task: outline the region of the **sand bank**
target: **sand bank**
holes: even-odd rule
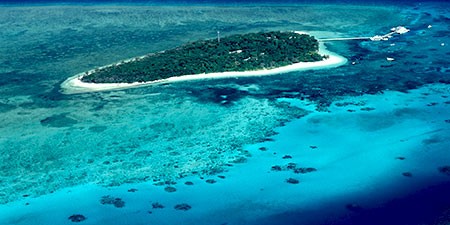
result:
[[[78,74],[69,78],[61,84],[62,92],[65,94],[71,94],[100,91],[115,90],[142,86],[156,84],[194,80],[207,79],[214,79],[236,77],[265,76],[304,70],[321,69],[332,68],[340,66],[346,63],[347,59],[335,53],[328,51],[322,43],[320,43],[319,52],[322,55],[329,55],[329,58],[321,61],[313,62],[302,62],[282,67],[271,69],[267,69],[251,71],[233,72],[226,72],[202,74],[186,75],[147,82],[121,83],[90,83],[82,82],[81,79],[85,73]],[[123,61],[128,62],[134,59]],[[87,73],[94,71],[92,70]]]

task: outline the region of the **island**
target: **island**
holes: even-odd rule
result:
[[[330,67],[342,65],[346,62],[345,58],[333,54],[329,54],[314,36],[298,31],[274,31],[270,32],[264,32],[234,35],[221,38],[218,33],[217,38],[192,42],[173,49],[150,54],[94,69],[70,78],[62,84],[63,93],[75,93],[93,91],[117,89],[148,84],[173,81],[212,78],[218,78],[234,76],[267,75],[287,72],[295,70]]]

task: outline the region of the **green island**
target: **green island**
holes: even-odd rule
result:
[[[81,78],[81,81],[89,83],[123,83],[146,82],[186,75],[239,71],[251,71],[281,67],[301,62],[311,62],[320,61],[328,57],[319,54],[319,42],[312,36],[295,32],[285,32],[275,31],[273,32],[264,32],[234,35],[221,38],[192,42],[173,49],[151,54],[132,60],[96,69],[90,72],[86,72]]]

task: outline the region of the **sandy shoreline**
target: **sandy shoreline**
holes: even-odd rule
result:
[[[332,68],[340,66],[346,63],[347,59],[335,53],[328,51],[324,45],[320,42],[319,54],[324,55],[329,55],[329,58],[322,61],[312,62],[302,62],[278,68],[252,71],[232,72],[209,73],[205,74],[184,75],[176,77],[172,77],[165,79],[147,82],[121,83],[87,83],[80,80],[83,75],[85,75],[85,72],[73,76],[64,81],[61,85],[62,93],[67,94],[74,94],[81,93],[123,89],[135,87],[140,87],[148,85],[183,81],[207,79],[214,79],[238,77],[265,76],[304,70],[321,69]],[[143,57],[136,57],[122,62],[126,62],[138,59]],[[103,68],[108,66],[118,64],[116,63],[99,68]],[[89,73],[95,70],[90,70]]]

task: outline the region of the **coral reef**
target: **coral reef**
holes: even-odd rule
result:
[[[299,180],[294,178],[290,178],[286,179],[286,182],[292,184],[298,184],[299,182]]]
[[[450,176],[450,166],[441,166],[443,167],[439,167],[438,170],[439,172],[448,176]]]
[[[102,196],[100,203],[104,205],[112,205],[117,208],[123,208],[125,206],[125,202],[120,198],[115,198],[111,196],[107,195],[106,196]]]
[[[68,219],[73,222],[81,222],[87,219],[84,215],[79,214],[76,214],[69,216]]]
[[[152,208],[155,209],[161,209],[165,207],[161,204],[157,202],[153,203],[152,204]]]
[[[183,204],[178,204],[174,206],[174,209],[184,211],[190,210],[192,207],[189,205],[185,203],[181,203]]]

